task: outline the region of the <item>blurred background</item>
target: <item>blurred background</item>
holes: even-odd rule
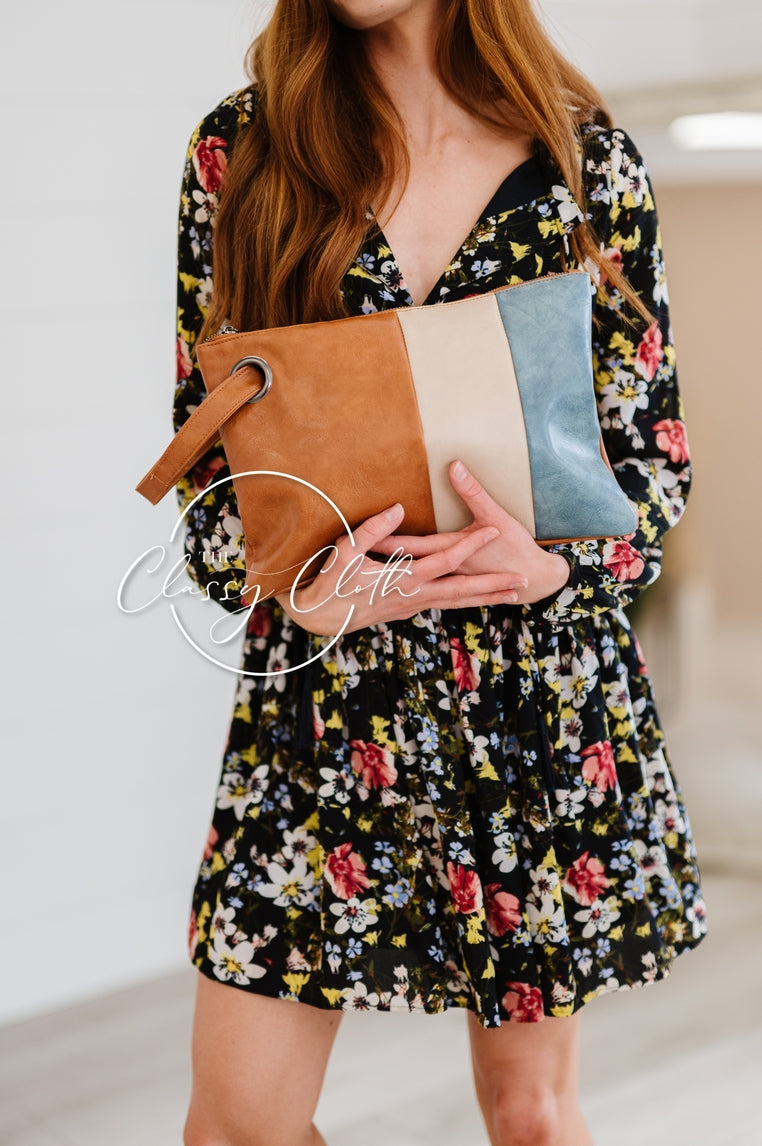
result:
[[[174,502],[151,508],[132,488],[167,442],[174,367],[174,254],[179,183],[187,140],[197,120],[243,82],[242,54],[271,7],[265,0],[68,0],[32,0],[3,7],[0,82],[5,116],[1,317],[7,402],[3,430],[6,476],[2,610],[2,942],[0,950],[0,1142],[5,1146],[179,1143],[189,1082],[188,1048],[193,982],[184,947],[190,893],[210,814],[236,680],[187,649],[163,601],[133,617],[118,610],[115,591],[128,566],[145,548],[165,541],[174,522]],[[678,1146],[760,1146],[762,1127],[756,1096],[762,1052],[762,998],[757,967],[762,930],[762,758],[758,714],[762,706],[760,498],[762,179],[762,116],[762,4],[749,0],[545,0],[542,7],[556,40],[598,85],[647,158],[662,221],[681,380],[697,474],[687,517],[668,541],[663,578],[645,599],[637,620],[706,876],[712,934],[701,949],[678,963],[672,983],[629,998],[601,999],[588,1008],[583,1093],[599,1146],[647,1141]],[[321,1113],[331,1144],[484,1143],[467,1077],[462,1014],[433,1021],[374,1016],[346,1024],[331,1066]],[[360,1052],[373,1087],[358,1082],[355,1061]],[[617,1064],[606,1056],[616,1037]]]

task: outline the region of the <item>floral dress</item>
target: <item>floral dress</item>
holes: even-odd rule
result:
[[[593,223],[602,242],[656,318],[644,333],[622,323],[620,293],[599,287],[594,301],[594,372],[601,429],[618,480],[639,511],[638,531],[628,538],[557,545],[572,568],[568,583],[555,597],[532,605],[430,611],[346,635],[310,665],[288,674],[274,671],[304,662],[329,641],[306,634],[273,602],[253,609],[210,832],[195,886],[190,932],[191,960],[205,976],[251,991],[346,1011],[470,1008],[485,1027],[569,1015],[600,993],[664,978],[677,954],[698,944],[706,929],[691,828],[665,749],[645,665],[624,610],[659,574],[662,536],[681,517],[690,480],[657,217],[643,161],[625,133],[590,126],[582,131],[580,153]],[[534,155],[505,180],[425,302],[436,305],[575,266],[567,239],[583,215],[548,153],[538,145]],[[214,213],[235,134],[254,117],[249,92],[224,99],[192,135],[185,168],[180,217],[176,427],[204,398],[203,381],[191,355],[209,301]],[[221,481],[192,509],[186,538],[192,576],[214,596],[222,593],[220,571],[243,584],[242,536],[232,484]],[[389,245],[371,220],[367,239],[342,282],[347,311],[357,314],[413,304]],[[183,508],[208,484],[229,474],[218,443],[177,487]]]

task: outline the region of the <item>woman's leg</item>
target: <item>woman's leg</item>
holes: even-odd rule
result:
[[[476,1091],[492,1146],[594,1146],[578,1103],[579,1014],[568,1018],[547,1018],[537,1023],[506,1023],[499,1028],[485,1030],[469,1012],[469,1030]]]
[[[193,1089],[184,1134],[184,1146],[324,1146],[324,1141],[312,1123],[330,1053],[341,1015],[296,1002],[256,995],[207,978],[199,973],[192,1047],[193,1069]]]

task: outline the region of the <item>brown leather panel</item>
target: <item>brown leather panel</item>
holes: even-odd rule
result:
[[[273,388],[260,403],[242,406],[222,427],[221,438],[232,474],[248,470],[278,471],[310,482],[336,503],[351,527],[399,500],[405,508],[404,531],[418,534],[436,531],[417,406],[404,343],[395,311],[378,314],[370,324],[363,316],[333,322],[225,336],[198,347],[199,362],[210,394],[223,384],[235,362],[249,354],[264,358],[273,370]],[[345,532],[339,515],[316,493],[295,481],[273,476],[236,477],[235,482],[246,543],[247,585],[259,584],[263,592],[288,589],[301,564]],[[353,388],[333,386],[334,376],[353,378]]]

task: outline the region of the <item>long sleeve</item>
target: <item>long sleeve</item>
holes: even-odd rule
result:
[[[609,259],[616,261],[655,319],[650,326],[629,327],[621,319],[623,296],[609,284],[608,293],[599,287],[594,303],[593,362],[598,409],[605,445],[617,479],[639,513],[636,532],[626,538],[555,545],[572,567],[567,584],[556,597],[528,609],[528,616],[564,625],[632,602],[660,573],[663,534],[681,518],[692,475],[678,390],[660,231],[651,186],[641,156],[624,132],[599,132],[586,148],[586,178],[593,219]]]
[[[218,203],[218,194],[226,169],[229,150],[239,123],[248,119],[249,107],[245,97],[237,93],[223,101],[194,131],[189,144],[183,173],[178,234],[177,335],[177,376],[173,415],[175,431],[184,423],[205,396],[205,385],[193,352],[204,321],[212,287],[212,251],[214,218]],[[177,497],[182,511],[211,483],[218,483],[194,503],[186,520],[185,543],[190,577],[213,599],[232,612],[242,606],[238,596],[245,579],[244,542],[235,493],[221,442],[217,442],[177,485]]]

